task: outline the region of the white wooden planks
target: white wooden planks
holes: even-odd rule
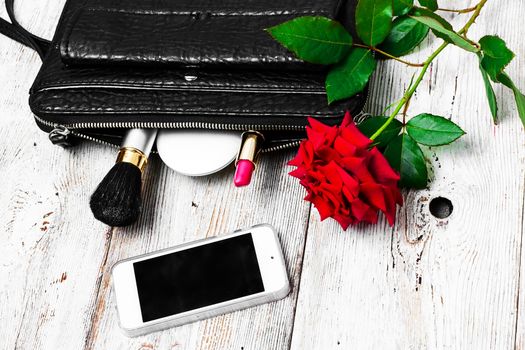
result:
[[[516,307],[518,292],[522,223],[524,166],[523,131],[510,93],[497,87],[502,121],[498,127],[492,127],[476,58],[450,47],[436,62],[412,101],[409,115],[428,112],[452,118],[466,130],[467,135],[452,146],[425,150],[434,169],[434,180],[428,190],[408,193],[405,206],[400,212],[397,226],[392,230],[385,223],[375,226],[362,226],[343,234],[335,224],[319,223],[314,213],[308,232],[303,272],[291,349],[514,349],[516,330]],[[471,31],[474,38],[494,32],[502,36],[518,54],[518,59],[508,68],[512,77],[521,76],[518,67],[525,63],[525,48],[515,25],[518,13],[524,13],[524,4],[513,0],[503,7],[494,2],[490,3]],[[372,110],[379,114],[384,106],[400,97],[411,75],[411,70],[389,61],[376,74],[373,86]],[[435,196],[447,197],[453,202],[454,212],[448,219],[438,220],[429,214],[428,201]],[[409,57],[412,61],[422,61],[436,45],[432,42],[423,52]],[[452,22],[459,27],[460,21],[455,17]],[[449,6],[461,8],[464,2]],[[522,75],[518,83],[525,88]]]
[[[438,58],[411,104],[410,115],[428,111],[454,119],[468,134],[453,146],[425,150],[434,168],[434,180],[428,190],[408,192],[395,229],[383,222],[375,226],[360,226],[343,233],[334,221],[319,222],[317,212],[301,199],[305,195],[296,181],[285,175],[292,151],[264,157],[252,186],[241,190],[232,187],[232,168],[212,177],[192,179],[175,174],[154,157],[147,175],[145,194],[145,214],[138,223],[127,229],[109,229],[92,218],[87,205],[89,195],[114,160],[114,150],[88,143],[67,151],[51,145],[35,125],[26,102],[28,90],[41,64],[36,53],[0,36],[0,75],[3,85],[0,94],[0,179],[0,220],[3,242],[0,246],[0,348],[11,349],[364,349],[498,349],[525,348],[525,283],[519,274],[525,267],[525,256],[522,252],[524,168],[524,134],[509,90],[495,87],[500,103],[501,124],[492,126],[475,57],[450,47]],[[292,295],[281,301],[134,339],[127,339],[118,331],[109,274],[112,264],[120,259],[261,222],[273,223],[280,232],[293,288]],[[525,3],[513,0],[502,5],[491,0],[471,31],[473,39],[488,34],[499,34],[518,55],[508,72],[524,90],[525,77],[519,68],[525,64],[524,27],[517,24],[525,11]],[[390,62],[382,64],[374,78],[368,110],[377,113],[400,96],[414,70]],[[50,38],[64,1],[16,0],[16,10],[22,23],[41,35]],[[445,196],[454,203],[454,212],[448,219],[438,220],[429,214],[428,203],[435,196]],[[423,60],[437,42],[431,41],[422,52],[408,57],[413,61]],[[467,7],[475,1],[443,2],[443,7]],[[463,19],[448,16],[457,27]]]

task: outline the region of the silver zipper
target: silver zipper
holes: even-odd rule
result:
[[[109,142],[102,140],[96,138],[91,136],[79,133],[75,131],[71,131],[71,134],[77,137],[100,144],[112,147],[117,149],[120,147],[119,146]]]
[[[114,144],[77,131],[77,129],[102,128],[120,128],[129,129],[133,128],[178,129],[204,129],[217,130],[240,131],[252,130],[273,131],[300,131],[304,130],[305,126],[288,125],[234,124],[214,123],[192,122],[124,122],[120,123],[112,122],[104,122],[100,123],[92,122],[73,123],[64,125],[47,121],[35,115],[35,119],[41,124],[53,128],[49,133],[50,140],[57,145],[66,146],[66,140],[69,135],[73,135],[79,138],[115,148],[120,147]],[[269,147],[262,150],[263,153],[277,151],[295,147],[299,145],[301,140],[289,141],[278,145]]]
[[[33,115],[39,124],[54,128],[49,134],[51,140],[53,136],[52,133],[58,133],[66,138],[70,134],[80,138],[101,144],[118,148],[118,146],[106,141],[75,131],[79,129],[108,128],[106,129],[119,128],[127,129],[138,128],[171,129],[206,129],[215,130],[238,131],[254,130],[263,131],[301,131],[305,130],[305,126],[293,125],[275,125],[253,124],[234,124],[216,123],[194,122],[85,122],[66,124],[64,125],[47,121],[38,116]],[[266,153],[296,147],[300,144],[301,140],[294,140],[264,149],[262,152]],[[365,106],[368,102],[369,94],[367,89],[365,99]],[[361,111],[356,117],[362,116],[363,112]]]
[[[305,129],[305,126],[299,125],[275,125],[253,124],[234,124],[218,123],[196,122],[84,122],[68,124],[60,124],[47,121],[35,115],[35,119],[41,124],[54,128],[59,127],[71,130],[82,129],[107,128],[107,129],[116,128],[130,129],[135,128],[173,129],[206,129],[217,130],[240,131],[252,130],[271,131],[301,131]]]
[[[277,145],[261,149],[261,153],[268,153],[273,152],[280,151],[293,148],[298,147],[303,140],[295,140],[281,143]],[[106,141],[95,138],[91,136],[78,133],[72,131],[71,133],[76,136],[83,139],[108,146],[109,146],[118,150],[119,146]],[[155,150],[151,152],[155,154],[159,153]]]
[[[265,148],[264,148],[260,151],[263,153],[267,153],[271,152],[280,151],[287,149],[298,147],[302,141],[303,140],[293,140],[295,141],[291,141],[283,143],[278,145]]]

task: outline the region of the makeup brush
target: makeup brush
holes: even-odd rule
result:
[[[142,175],[147,163],[148,157],[154,144],[158,129],[130,129],[125,136],[117,158],[116,163],[100,183],[92,195],[90,201],[90,207],[96,219],[110,226],[126,226],[131,224],[136,221],[140,214],[142,209],[142,199],[141,195]]]

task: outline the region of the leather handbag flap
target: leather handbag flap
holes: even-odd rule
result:
[[[230,14],[251,9],[251,14],[263,14],[296,17],[286,8],[300,8],[303,13],[319,14],[318,0],[285,0],[279,3],[263,0],[67,0],[52,43],[30,92],[30,105],[39,126],[49,132],[58,126],[71,130],[81,130],[86,135],[104,135],[103,139],[118,138],[126,128],[190,128],[264,131],[266,136],[275,139],[291,139],[303,134],[308,116],[312,116],[328,124],[338,124],[347,110],[354,116],[362,110],[367,98],[367,89],[351,98],[328,105],[325,90],[325,71],[288,70],[250,69],[202,69],[189,66],[170,66],[163,62],[161,67],[152,67],[160,63],[154,61],[123,64],[115,59],[114,48],[107,43],[110,39],[120,45],[120,40],[110,38],[114,30],[104,28],[102,18],[86,22],[97,24],[89,27],[76,26],[82,16],[107,13],[111,15],[145,13],[165,14],[195,13],[197,8],[206,8],[213,13]],[[140,39],[137,47],[121,45],[123,52],[148,52],[149,40]],[[346,0],[341,12],[347,18],[354,18],[355,0]],[[65,42],[69,43],[68,55],[77,51],[78,62],[70,61],[65,65]],[[77,40],[64,40],[77,35],[81,40],[83,31],[92,38],[83,45]],[[129,36],[134,33],[145,39],[140,30],[128,28],[122,32]],[[169,57],[163,53],[168,48],[157,48],[159,53],[152,57]],[[107,53],[106,63],[101,64],[100,52]],[[158,22],[167,16],[148,15]],[[161,38],[155,30],[144,31]],[[86,59],[88,51],[93,53],[92,60]],[[93,40],[99,37],[107,38],[99,42]],[[71,50],[74,41],[79,49]],[[170,46],[169,50],[176,50],[177,46]],[[140,56],[126,53],[126,57]],[[334,9],[340,6],[333,1]]]
[[[300,3],[290,0],[281,2],[277,5],[269,5],[263,1],[253,1],[241,2],[231,0],[216,6],[222,7],[203,10],[198,0],[193,6],[180,1],[175,4],[176,8],[161,9],[144,7],[138,8],[114,8],[108,7],[80,8],[71,19],[60,43],[61,60],[68,65],[110,64],[155,65],[167,65],[189,67],[222,67],[246,69],[297,70],[320,70],[321,66],[306,63],[300,60],[274,40],[265,29],[299,16],[310,15],[318,15],[333,18],[344,16],[341,6],[341,0],[307,0]]]

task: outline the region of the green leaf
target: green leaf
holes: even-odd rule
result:
[[[401,122],[395,119],[394,119],[380,135],[374,140],[374,144],[379,148],[385,148],[391,140],[399,134],[403,126]],[[358,125],[358,127],[362,133],[368,137],[371,137],[386,121],[389,117],[381,116],[374,116],[366,119]]]
[[[498,121],[497,113],[498,115],[498,109],[496,97],[495,93],[492,86],[488,75],[481,63],[482,58],[481,54],[478,54],[478,55],[480,59],[480,63],[479,67],[483,78],[486,94],[493,120],[496,125]]]
[[[378,47],[382,50],[397,57],[403,56],[411,51],[421,43],[428,34],[429,30],[429,27],[416,20],[406,16],[402,16],[395,19],[393,23],[393,26],[391,31],[383,43]]]
[[[515,89],[513,89],[514,94],[518,112],[521,120],[524,126],[525,126],[525,95],[522,93],[515,87]]]
[[[514,83],[510,78],[507,73],[504,72],[498,76],[498,82],[504,85],[510,89],[514,91],[517,88]]]
[[[511,62],[515,55],[511,50],[507,48],[506,43],[500,38],[496,36],[485,36],[479,41],[483,55],[481,62],[483,68],[493,81],[498,82],[498,77],[503,71],[507,65]]]
[[[427,184],[428,173],[423,152],[417,143],[407,134],[401,134],[392,141],[385,150],[384,155],[387,159],[392,167],[399,172],[400,176],[399,186],[411,188],[425,188]]]
[[[421,5],[431,10],[431,11],[435,11],[437,10],[439,6],[438,5],[437,0],[418,0]]]
[[[408,133],[416,142],[429,146],[438,146],[448,144],[454,141],[466,133],[461,128],[451,121],[443,117],[429,114],[420,114],[409,121],[406,125],[406,129]]]
[[[360,92],[364,89],[371,75],[376,67],[376,62],[372,54],[371,50],[360,48],[355,48],[350,53],[343,61],[333,67],[327,74],[325,85],[329,104],[335,101],[351,97]]]
[[[393,15],[396,16],[401,16],[406,14],[413,8],[414,4],[414,0],[393,0]]]
[[[356,28],[359,38],[366,44],[370,46],[375,46],[382,42],[387,36],[391,28],[393,12],[392,5],[392,0],[359,0],[356,10]]]
[[[476,53],[480,50],[472,43],[466,39],[455,32],[450,24],[445,19],[434,13],[428,10],[420,8],[412,12],[409,16],[414,19],[426,25],[433,30],[434,34],[444,40],[468,51]]]
[[[516,103],[519,116],[525,128],[525,95],[519,91],[519,90],[507,74],[503,72],[503,73],[499,75],[499,81],[513,91]]]
[[[303,16],[291,20],[270,28],[266,29],[273,38],[295,54],[298,58],[311,63],[327,65],[338,63],[350,52],[353,41],[352,37],[340,23],[325,17],[317,16]]]

